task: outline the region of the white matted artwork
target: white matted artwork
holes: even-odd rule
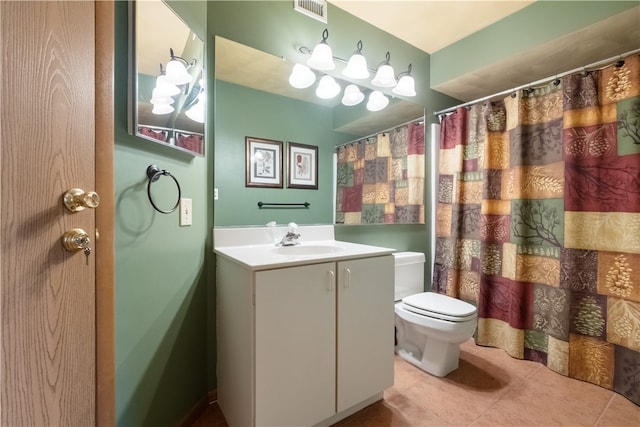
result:
[[[314,146],[289,142],[288,145],[288,179],[287,188],[312,189],[318,189],[318,147]]]
[[[260,138],[246,137],[246,187],[268,187],[283,188],[283,183],[282,160],[283,158],[283,142],[279,141]]]

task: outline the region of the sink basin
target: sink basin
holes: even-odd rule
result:
[[[283,246],[274,248],[273,251],[281,255],[289,255],[293,256],[306,255],[318,255],[339,252],[344,249],[338,246],[326,245],[298,245],[296,246]]]

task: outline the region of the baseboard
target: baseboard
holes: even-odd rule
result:
[[[201,415],[205,412],[209,405],[217,399],[217,390],[208,391],[207,394],[197,401],[195,405],[190,409],[177,425],[177,427],[188,427],[192,426]]]

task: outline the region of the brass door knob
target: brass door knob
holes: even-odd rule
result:
[[[84,251],[90,250],[89,246],[91,242],[89,235],[81,228],[76,228],[65,232],[62,239],[62,243],[65,249],[71,252]]]
[[[63,203],[68,210],[72,212],[78,212],[83,210],[86,208],[95,208],[99,206],[100,198],[96,192],[92,191],[84,192],[84,190],[77,188],[66,191],[63,197]]]

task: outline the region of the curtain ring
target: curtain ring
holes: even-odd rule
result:
[[[163,214],[169,214],[175,211],[179,205],[181,197],[181,189],[179,183],[175,177],[169,171],[165,170],[160,170],[158,166],[154,165],[149,165],[146,172],[148,179],[147,192],[149,200],[154,209],[159,212]],[[177,187],[178,193],[178,198],[176,204],[169,210],[163,210],[157,207],[151,195],[151,183],[158,181],[162,175],[171,177],[175,183]]]

